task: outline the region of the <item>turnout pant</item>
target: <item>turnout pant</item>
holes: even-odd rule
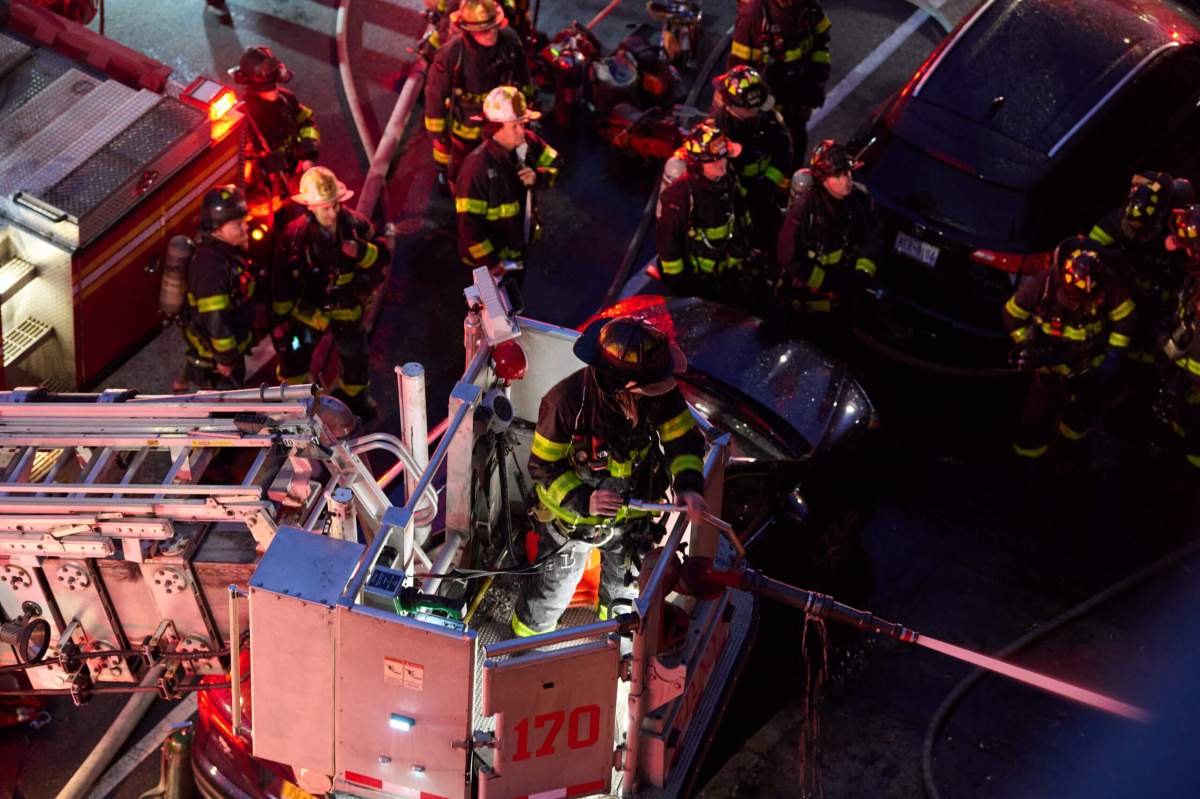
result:
[[[1056,430],[1064,438],[1070,441],[1081,440],[1087,435],[1102,405],[1102,386],[1097,370],[1090,370],[1082,374],[1064,375],[1040,368],[1032,375],[1026,397],[1019,431],[1014,444],[1014,451],[1023,457],[1038,458],[1045,454]]]
[[[340,373],[337,391],[349,397],[357,397],[369,385],[368,346],[359,306],[358,318],[344,320],[332,319],[328,325],[340,358]],[[277,337],[274,342],[279,358],[278,378],[282,381],[295,384],[312,381],[310,368],[313,352],[323,332],[293,318],[282,337]],[[333,314],[341,314],[342,310],[333,310]]]
[[[552,553],[558,552],[539,568],[537,574],[526,582],[517,603],[512,620],[512,630],[518,636],[525,637],[553,630],[568,605],[585,570],[591,551],[598,543],[568,538],[551,523],[542,527],[538,548],[538,560],[546,558]],[[601,556],[600,604],[599,611],[601,620],[607,618],[609,606],[616,600],[637,597],[637,583],[625,586],[626,564],[626,537],[630,532],[630,527],[611,528],[611,536],[598,542]]]

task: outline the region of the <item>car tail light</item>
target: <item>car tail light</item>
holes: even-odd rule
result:
[[[1046,268],[1051,260],[1052,254],[1048,252],[1026,254],[1018,253],[1010,253],[980,249],[972,252],[970,256],[972,261],[1006,271],[1018,274],[1035,274]]]

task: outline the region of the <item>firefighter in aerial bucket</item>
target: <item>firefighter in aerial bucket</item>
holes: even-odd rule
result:
[[[647,512],[629,508],[629,500],[657,501],[671,488],[694,524],[706,510],[703,495],[703,438],[674,378],[686,369],[686,358],[664,333],[639,320],[623,317],[593,322],[575,343],[574,352],[586,365],[551,388],[541,402],[528,468],[539,500],[535,516],[540,523],[537,576],[526,582],[510,624],[515,635],[523,637],[553,630],[572,597],[593,548],[601,549],[599,619],[608,619],[614,604],[637,596],[635,574],[641,555],[656,541],[661,529]]]

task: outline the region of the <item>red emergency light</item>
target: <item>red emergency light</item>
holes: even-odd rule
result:
[[[232,89],[207,77],[199,76],[181,94],[182,100],[196,107],[207,111],[213,126],[212,136],[214,140],[222,138],[230,126],[227,118],[238,102],[237,97]]]

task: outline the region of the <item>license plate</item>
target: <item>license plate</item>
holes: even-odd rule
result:
[[[931,267],[935,265],[940,253],[940,248],[924,242],[903,232],[898,232],[895,239],[894,248],[896,252]]]
[[[283,782],[282,799],[317,799],[313,795],[301,788],[297,785],[285,779]]]

